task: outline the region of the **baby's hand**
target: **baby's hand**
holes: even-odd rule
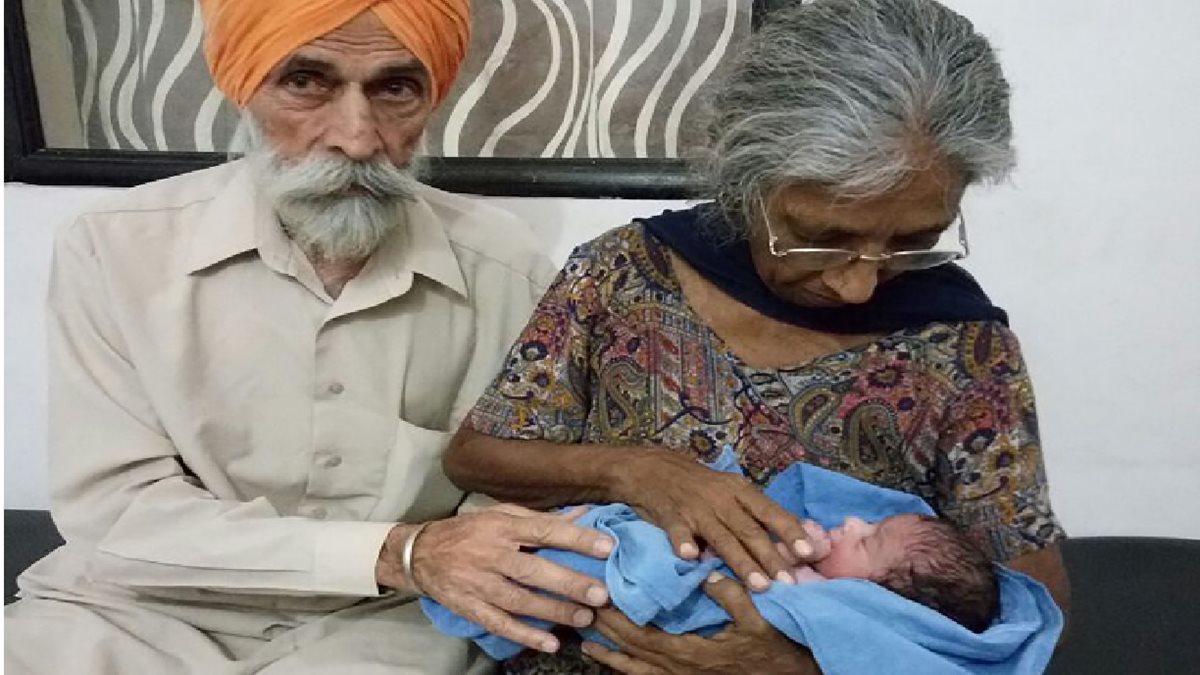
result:
[[[811,558],[812,561],[820,560],[826,557],[830,554],[832,547],[832,542],[829,534],[826,530],[813,520],[806,519],[801,523],[807,535],[809,543],[813,546],[814,552]]]

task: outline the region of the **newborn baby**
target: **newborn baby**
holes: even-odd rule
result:
[[[803,524],[819,559],[810,565],[798,565],[791,572],[798,583],[845,577],[867,579],[907,598],[937,611],[975,632],[981,632],[989,627],[999,610],[999,590],[992,563],[982,551],[950,524],[931,516],[906,514],[890,517],[872,525],[856,517],[848,517],[842,525],[827,531],[814,521],[806,519]],[[780,545],[780,552],[791,561],[796,558]]]

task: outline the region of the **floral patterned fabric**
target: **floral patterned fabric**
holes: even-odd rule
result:
[[[746,474],[761,487],[794,462],[808,462],[873,483],[919,495],[1001,561],[1045,547],[1064,536],[1049,504],[1031,385],[1015,336],[1002,324],[992,322],[938,323],[894,333],[863,346],[831,354],[791,368],[771,370],[748,367],[706,326],[685,301],[665,248],[636,223],[612,231],[575,250],[510,352],[499,375],[465,422],[470,429],[498,437],[596,444],[653,444],[710,462],[726,444],[732,445]],[[507,665],[510,673],[588,672],[579,660],[528,654]]]

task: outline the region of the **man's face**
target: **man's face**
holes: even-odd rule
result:
[[[394,37],[372,12],[367,11],[338,29],[299,48],[275,67],[246,107],[260,126],[266,141],[283,160],[297,163],[315,152],[338,155],[359,162],[384,158],[399,168],[410,163],[432,111],[433,83],[420,61]]]
[[[357,262],[370,256],[407,219],[405,204],[415,198],[418,183],[409,167],[432,109],[432,84],[424,67],[398,42],[373,13],[365,12],[348,24],[296,50],[272,71],[247,107],[250,145],[247,156],[261,188],[290,237],[312,258]]]

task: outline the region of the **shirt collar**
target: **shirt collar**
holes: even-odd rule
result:
[[[261,223],[272,223],[277,222],[270,208],[258,195],[248,165],[240,160],[239,166],[232,170],[228,181],[209,202],[199,220],[188,249],[187,260],[187,273],[193,274],[257,248],[257,238]]]
[[[298,252],[293,243],[286,237],[270,205],[257,189],[247,163],[243,159],[225,187],[221,189],[206,208],[190,247],[187,269],[192,274],[256,249],[266,264],[281,270],[288,270]],[[359,276],[389,278],[402,280],[418,274],[442,285],[463,297],[468,295],[462,270],[444,225],[419,189],[416,199],[406,206],[407,218],[406,227],[398,228],[380,246]]]
[[[420,275],[442,285],[463,297],[467,297],[467,288],[461,267],[443,223],[423,196],[419,192],[416,199],[406,205],[407,226],[395,230],[380,246],[359,276],[369,279],[377,275],[402,282],[414,275]]]

